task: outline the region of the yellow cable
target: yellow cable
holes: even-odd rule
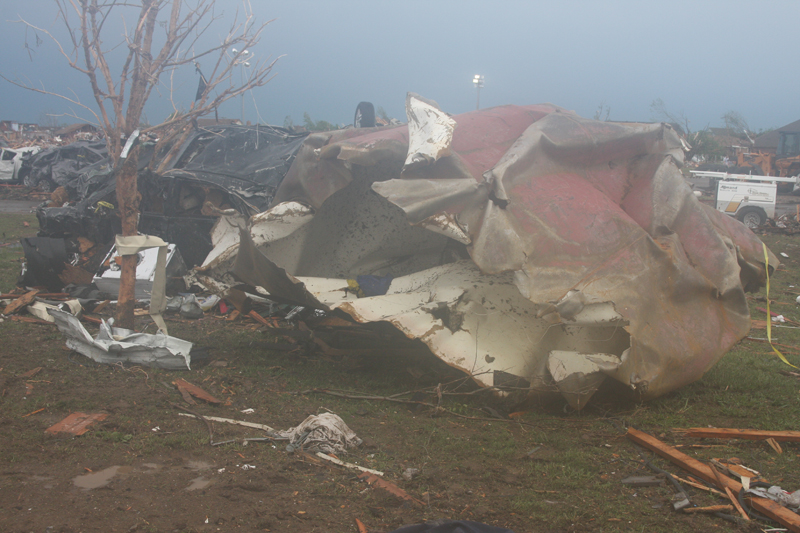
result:
[[[783,354],[778,350],[775,347],[772,343],[771,336],[771,324],[770,301],[769,296],[770,288],[768,256],[768,252],[765,244],[762,241],[762,247],[763,247],[765,263],[766,285],[767,307],[767,335],[768,341],[773,350],[784,363],[794,368],[799,368],[789,362]]]

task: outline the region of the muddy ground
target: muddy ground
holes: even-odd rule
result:
[[[190,323],[171,321],[172,334],[198,342],[208,349],[190,372],[168,372],[139,367],[99,365],[67,349],[55,327],[6,320],[0,327],[3,348],[0,357],[0,512],[3,532],[167,532],[244,531],[357,532],[356,518],[371,532],[388,532],[404,525],[439,519],[472,520],[518,531],[691,531],[701,527],[729,527],[721,519],[679,515],[671,510],[672,489],[667,485],[635,489],[620,483],[628,475],[648,475],[638,451],[624,436],[625,425],[647,409],[613,390],[603,391],[590,408],[578,413],[567,410],[563,401],[542,402],[508,418],[504,405],[478,393],[443,397],[444,413],[429,408],[439,402],[434,391],[439,382],[452,393],[475,391],[429,358],[332,357],[308,350],[270,350],[275,336],[251,323],[232,324],[215,316]],[[283,443],[257,442],[212,446],[208,443],[262,436],[261,431],[214,422],[211,431],[197,419],[178,416],[187,411],[266,424],[280,430],[295,426],[309,415],[334,410],[366,442],[341,459],[386,472],[384,477],[412,498],[408,500],[363,482],[355,472],[296,453],[287,453]],[[74,412],[107,414],[82,436],[45,433],[47,428]],[[171,382],[180,376],[219,398],[224,405],[187,405]],[[331,387],[380,397],[417,389],[416,395],[401,395],[428,405],[337,397],[308,390]],[[710,497],[698,490],[697,505]],[[674,436],[662,432],[661,437],[674,443]]]

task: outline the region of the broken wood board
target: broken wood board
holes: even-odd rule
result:
[[[716,505],[714,506],[703,507],[685,508],[684,507],[683,512],[688,514],[701,513],[713,513],[727,511],[731,511],[735,508],[731,505]]]
[[[77,436],[81,435],[87,432],[91,424],[101,421],[107,418],[108,414],[104,413],[87,414],[79,412],[71,414],[61,421],[46,429],[44,432],[54,434],[64,432]]]
[[[772,437],[775,441],[784,442],[800,442],[800,431],[770,431],[743,429],[721,428],[688,428],[688,429],[675,430],[682,433],[689,437],[706,438],[735,439],[752,440],[766,440]]]
[[[402,499],[416,504],[421,506],[425,506],[423,502],[413,497],[396,485],[377,476],[366,472],[357,476],[360,480],[364,481],[369,485],[378,487]]]
[[[3,312],[4,315],[9,315],[16,312],[21,309],[32,303],[39,292],[38,290],[34,290],[26,293],[15,300],[6,306]]]
[[[187,394],[210,403],[214,403],[218,404],[223,403],[218,399],[217,399],[202,389],[182,379],[178,379],[172,382],[178,389],[187,401],[187,403],[194,404],[195,402],[191,401],[191,398],[187,399]]]
[[[628,438],[689,472],[693,475],[716,485],[717,480],[711,467],[686,455],[646,433],[637,430],[629,427],[627,434]],[[770,500],[749,495],[751,502],[751,506],[757,511],[782,524],[795,533],[800,533],[800,516],[777,503]],[[733,491],[738,492],[741,488],[741,484],[727,477],[721,477],[722,482]]]

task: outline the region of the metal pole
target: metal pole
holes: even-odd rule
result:
[[[479,110],[480,106],[480,92],[481,86],[479,85],[477,85],[477,95],[476,110]]]
[[[244,93],[243,91],[241,95],[242,111],[242,117],[241,119],[242,125],[245,125],[244,112]],[[244,84],[244,70],[245,66],[244,63],[240,63],[241,73],[241,85],[243,88]]]

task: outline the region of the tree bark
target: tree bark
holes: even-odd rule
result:
[[[137,180],[137,174],[139,150],[138,146],[133,148],[127,158],[121,161],[120,169],[116,177],[116,188],[118,211],[121,220],[122,236],[134,236],[138,234],[138,227],[139,205],[141,197],[138,191]],[[119,293],[115,319],[115,326],[134,330],[135,285],[136,277],[137,255],[130,255],[121,257],[121,272]]]

